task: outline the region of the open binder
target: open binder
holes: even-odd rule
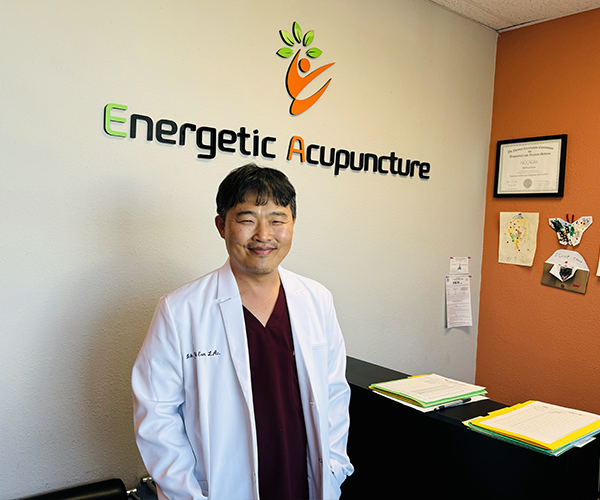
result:
[[[576,446],[582,446],[593,439],[593,436],[600,432],[600,415],[590,413],[536,401],[529,401],[492,412],[487,416],[479,417],[463,422],[467,427],[490,436],[549,455],[557,456]]]

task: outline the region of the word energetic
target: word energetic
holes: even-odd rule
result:
[[[269,152],[269,143],[275,142],[277,138],[271,137],[260,138],[256,129],[253,131],[253,135],[247,133],[245,127],[240,127],[238,132],[226,128],[217,132],[216,128],[204,126],[199,127],[191,123],[185,123],[179,127],[173,120],[165,119],[158,120],[155,126],[152,118],[139,114],[132,114],[130,118],[129,137],[134,140],[137,136],[138,122],[146,123],[146,141],[153,141],[153,134],[159,143],[184,146],[188,133],[195,133],[195,144],[202,152],[197,155],[199,159],[215,159],[218,150],[222,152],[231,153],[236,153],[235,143],[239,143],[239,151],[242,155],[255,157],[261,155],[266,158],[276,158],[276,155]],[[128,137],[126,132],[112,130],[111,122],[125,123],[127,118],[111,115],[112,109],[127,110],[127,106],[118,104],[107,104],[104,113],[104,129],[107,134],[119,137]],[[178,140],[170,137],[177,136]]]

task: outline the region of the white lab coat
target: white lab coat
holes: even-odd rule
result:
[[[249,357],[241,297],[228,260],[223,267],[181,288],[161,299],[155,312],[149,331],[133,368],[134,419],[137,443],[147,469],[159,487],[159,499],[180,500],[258,500],[258,464]],[[307,459],[310,499],[337,499],[340,495],[340,484],[354,471],[346,453],[349,420],[348,409],[350,393],[345,377],[345,348],[330,292],[314,281],[279,268],[280,277],[285,291],[291,324],[308,445]]]

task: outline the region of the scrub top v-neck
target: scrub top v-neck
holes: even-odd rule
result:
[[[306,453],[307,443],[305,425],[301,403],[291,327],[283,285],[281,286],[273,313],[265,326],[244,306],[244,316],[249,350],[253,396],[258,445],[258,459],[259,491],[261,500],[308,500],[307,457]]]

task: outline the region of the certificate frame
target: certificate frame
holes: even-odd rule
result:
[[[496,164],[494,190],[494,197],[563,197],[566,161],[567,139],[567,134],[497,141]]]

